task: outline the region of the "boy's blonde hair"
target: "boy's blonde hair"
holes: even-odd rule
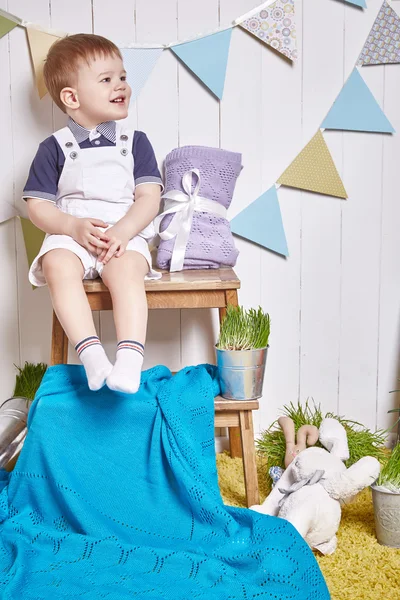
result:
[[[57,106],[65,113],[65,107],[60,98],[60,92],[65,87],[73,87],[74,81],[80,62],[85,61],[89,65],[91,60],[95,60],[99,56],[105,57],[110,56],[116,56],[122,59],[121,53],[118,47],[112,42],[106,38],[92,34],[75,34],[60,39],[53,43],[49,50],[44,66],[43,74],[46,87]]]

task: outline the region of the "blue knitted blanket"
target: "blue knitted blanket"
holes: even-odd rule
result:
[[[140,390],[134,396],[111,391],[107,387],[95,393],[88,389],[83,366],[61,365],[48,368],[29,412],[28,435],[14,472],[0,471],[0,599],[5,600],[58,600],[62,599],[157,600],[242,600],[257,599],[326,600],[330,596],[313,554],[295,529],[285,521],[249,510],[224,505],[219,492],[214,445],[214,397],[219,391],[215,368],[207,365],[186,368],[173,377],[167,367],[159,366],[143,373]]]

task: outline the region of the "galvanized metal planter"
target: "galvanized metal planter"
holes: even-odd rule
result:
[[[19,453],[23,445],[27,432],[27,418],[31,401],[26,398],[20,397],[14,397],[6,400],[0,405],[0,468],[5,468],[7,464],[11,462]]]
[[[376,534],[379,544],[395,548],[400,548],[400,493],[394,493],[389,491],[385,491],[375,485],[371,486],[373,499]]]
[[[248,400],[260,398],[262,396],[262,392],[267,354],[269,345],[268,347],[249,350],[228,350],[216,349],[217,359],[217,364],[222,396],[227,399],[236,400]]]

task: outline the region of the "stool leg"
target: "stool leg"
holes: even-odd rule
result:
[[[228,430],[229,440],[230,454],[232,458],[242,458],[242,448],[240,428],[238,427],[229,427]]]
[[[243,453],[243,465],[247,504],[248,507],[259,503],[259,492],[257,470],[253,425],[252,414],[251,410],[239,412],[240,427]]]
[[[67,364],[68,360],[68,339],[54,311],[53,312],[52,339],[51,346],[51,354],[50,365]]]
[[[219,310],[219,319],[220,325],[223,319],[226,315],[227,310],[226,307],[220,307]]]
[[[231,458],[242,458],[242,449],[240,437],[240,429],[237,427],[228,428],[229,440],[230,452]],[[225,293],[225,298],[226,306],[224,307],[219,308],[219,319],[221,324],[222,320],[226,314],[226,307],[229,304],[236,306],[238,305],[238,300],[237,289],[233,290],[227,290]]]

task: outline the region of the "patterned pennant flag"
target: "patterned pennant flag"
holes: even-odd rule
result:
[[[222,99],[232,31],[232,27],[224,31],[204,37],[200,39],[172,46],[171,49],[185,64],[211,91],[217,98]]]
[[[297,59],[296,28],[294,0],[277,0],[274,3],[262,9],[253,16],[239,23],[239,25],[262,41],[293,61]]]
[[[321,128],[360,131],[393,133],[394,129],[386,117],[363,79],[357,69],[354,69],[324,121],[321,126]]]
[[[125,68],[127,72],[127,80],[132,89],[131,104],[135,101],[150,75],[158,59],[163,51],[163,48],[125,48],[120,50],[123,58]]]
[[[400,19],[396,12],[390,6],[385,0],[382,5],[358,60],[358,65],[371,65],[393,63],[400,63]]]
[[[16,27],[21,21],[21,20],[5,12],[0,10],[0,38],[4,36]]]
[[[20,217],[27,256],[28,262],[29,267],[30,267],[34,259],[38,254],[43,241],[46,234],[42,231],[37,228],[30,220]]]
[[[232,232],[236,235],[240,236],[273,251],[288,257],[288,250],[276,188],[274,185],[235,217],[230,222]]]
[[[321,131],[318,132],[296,158],[279,179],[278,183],[285,186],[297,188],[342,198],[347,198],[347,194],[345,190]]]
[[[31,28],[27,28],[27,32],[31,55],[35,73],[36,83],[40,98],[43,98],[47,92],[43,77],[43,67],[48,51],[53,43],[60,38],[56,36]]]

